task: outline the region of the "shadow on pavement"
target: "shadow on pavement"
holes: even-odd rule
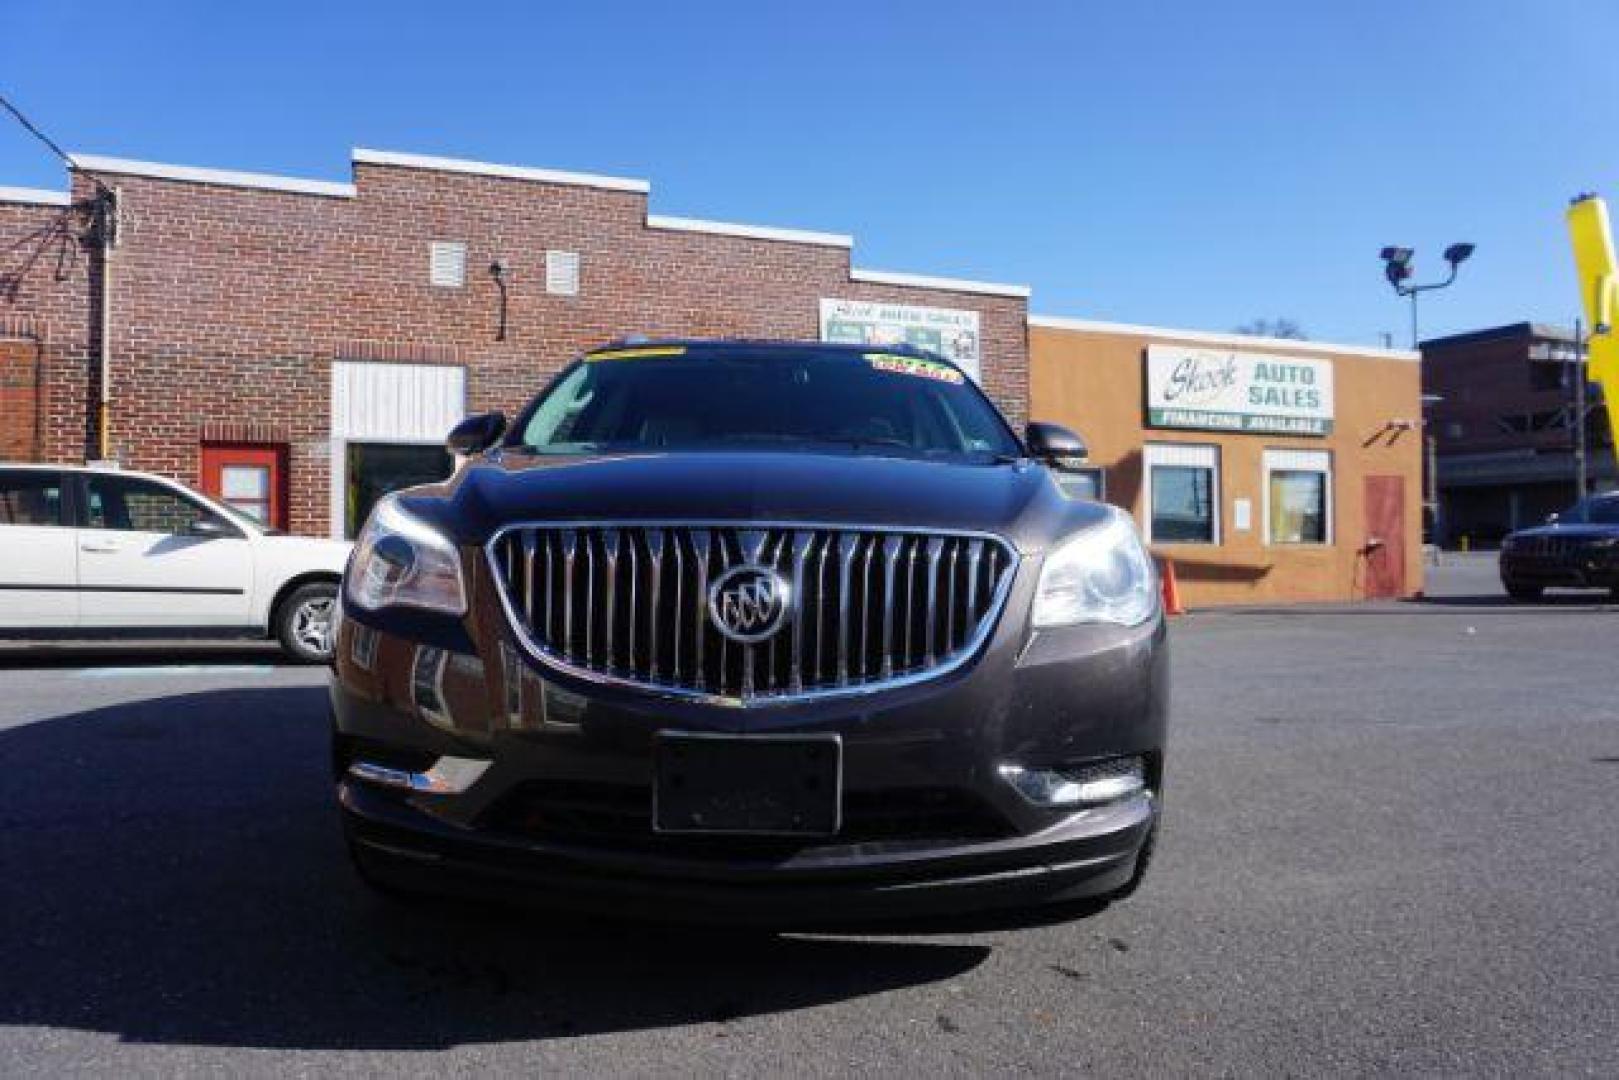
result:
[[[0,732],[0,970],[6,972],[0,1023],[103,1031],[132,1042],[280,1048],[436,1049],[461,1044],[663,1027],[775,1013],[954,978],[984,961],[988,946],[822,939],[590,923],[548,914],[432,904],[400,907],[374,897],[354,878],[342,849],[328,782],[324,689],[267,687],[182,694],[39,722]]]
[[[1526,611],[1560,609],[1590,610],[1616,606],[1614,599],[1605,591],[1577,591],[1548,593],[1534,601],[1516,601],[1499,592],[1491,594],[1430,596],[1406,602],[1417,606],[1482,608],[1496,608],[1509,611]]]
[[[296,665],[276,643],[261,641],[124,641],[22,642],[14,640],[0,640],[0,669],[132,667],[186,665],[212,665],[229,666],[246,664]]]
[[[1384,600],[1347,603],[1302,603],[1287,605],[1237,605],[1193,609],[1189,614],[1195,619],[1250,616],[1283,617],[1306,619],[1340,616],[1377,617],[1432,614],[1476,615],[1481,614],[1519,615],[1533,613],[1587,613],[1619,610],[1619,603],[1600,593],[1551,594],[1532,602],[1515,601],[1500,593],[1493,594],[1433,596],[1400,600]]]

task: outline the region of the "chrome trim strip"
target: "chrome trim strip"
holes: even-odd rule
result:
[[[1021,554],[1011,541],[991,533],[955,529],[794,521],[736,521],[649,519],[618,519],[610,521],[549,520],[512,522],[500,527],[483,545],[486,563],[495,581],[498,596],[512,632],[527,653],[543,667],[587,683],[636,691],[668,699],[732,708],[761,708],[846,697],[865,696],[924,683],[950,674],[976,658],[999,623],[1022,562]],[[628,679],[573,665],[539,644],[513,606],[509,586],[500,573],[499,543],[508,533],[519,530],[582,530],[596,528],[659,528],[692,530],[694,539],[700,530],[727,529],[768,529],[958,537],[1000,548],[1008,560],[1007,568],[989,599],[977,629],[958,654],[933,668],[883,679],[796,692],[775,693],[746,699],[704,691],[702,687],[701,624],[699,620],[696,646],[698,658],[695,689],[647,680]],[[706,580],[706,552],[696,552],[699,571]]]
[[[440,758],[425,772],[412,772],[365,761],[357,761],[349,765],[347,773],[356,779],[382,786],[435,795],[458,795],[468,790],[493,763],[488,760],[445,756]]]

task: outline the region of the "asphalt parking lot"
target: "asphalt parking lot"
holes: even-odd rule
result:
[[[1195,614],[1177,623],[1167,829],[1156,868],[1137,898],[1104,910],[835,934],[748,935],[605,925],[479,908],[394,906],[367,895],[346,867],[328,800],[321,669],[286,667],[265,649],[0,653],[0,1073],[347,1073],[481,1071],[633,1074],[801,1072],[978,1073],[1021,1070],[1131,1074],[1616,1074],[1619,1065],[1619,715],[1619,607],[1572,596],[1518,608],[1496,595],[1487,560],[1454,560],[1435,574],[1429,603]]]

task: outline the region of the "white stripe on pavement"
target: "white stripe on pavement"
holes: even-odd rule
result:
[[[269,665],[166,665],[92,668],[78,671],[74,674],[80,678],[169,677],[176,676],[246,675],[267,675],[276,672],[276,667]]]

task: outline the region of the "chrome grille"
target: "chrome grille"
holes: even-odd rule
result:
[[[508,527],[487,548],[508,612],[529,650],[578,674],[671,692],[743,703],[863,689],[942,673],[970,658],[986,637],[1010,587],[1017,555],[1003,540],[980,534],[806,525],[754,526],[613,523]],[[791,608],[783,627],[767,641],[739,645],[719,632],[708,614],[709,584],[730,568],[744,563],[771,567],[791,585]]]
[[[1574,553],[1576,546],[1572,540],[1566,537],[1546,536],[1532,536],[1527,539],[1522,553],[1543,558],[1562,558]]]

